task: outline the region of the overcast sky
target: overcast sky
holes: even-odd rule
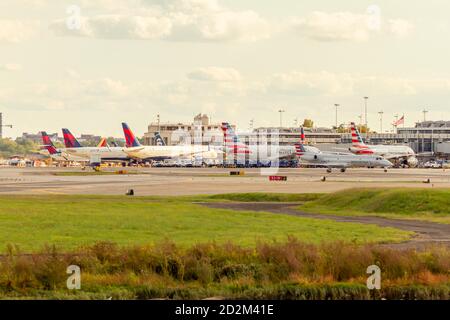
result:
[[[318,126],[330,126],[335,124],[334,103],[340,103],[339,123],[357,121],[364,108],[363,96],[369,96],[369,125],[374,129],[379,130],[378,111],[384,111],[384,125],[386,130],[396,114],[406,114],[406,125],[412,125],[423,117],[422,110],[429,109],[428,119],[450,119],[450,19],[450,2],[446,0],[413,1],[399,0],[382,0],[375,2],[360,0],[279,0],[73,0],[69,1],[39,0],[5,0],[0,2],[0,110],[8,122],[15,125],[13,130],[5,129],[5,135],[16,136],[24,132],[59,131],[61,127],[70,127],[75,134],[84,133],[121,136],[120,122],[125,121],[141,136],[159,112],[163,121],[190,122],[195,114],[202,112],[212,115],[213,121],[229,121],[237,124],[241,130],[247,129],[250,120],[254,119],[255,126],[279,125],[278,109],[285,109],[284,124],[294,125],[294,119],[312,118]]]

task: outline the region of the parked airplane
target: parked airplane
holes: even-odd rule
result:
[[[410,167],[416,167],[418,164],[418,160],[414,151],[409,146],[397,145],[369,145],[365,144],[354,122],[351,123],[352,141],[352,147],[349,149],[352,153],[360,155],[377,155],[396,162],[399,162],[404,165],[408,165]]]
[[[358,155],[347,153],[329,153],[307,148],[301,143],[295,145],[297,155],[300,159],[308,164],[323,167],[328,167],[327,172],[332,172],[332,168],[340,168],[341,172],[345,172],[347,168],[362,167],[370,168],[375,167],[387,168],[392,166],[392,163],[380,156],[370,155]]]
[[[248,155],[251,160],[255,160],[258,159],[263,162],[277,161],[277,160],[290,157],[294,157],[296,153],[295,147],[291,145],[257,145],[253,144],[247,145],[241,142],[239,138],[229,123],[224,122],[222,125],[222,129],[224,133],[224,150],[228,157],[236,155]]]
[[[46,149],[51,158],[56,161],[62,161],[83,162],[87,162],[88,160],[87,158],[79,157],[71,155],[65,151],[67,150],[65,149],[57,149],[51,139],[45,131],[41,132],[43,144],[42,148]]]
[[[68,129],[62,129],[65,143],[66,145],[66,152],[72,155],[89,159],[90,165],[99,165],[103,162],[120,162],[127,163],[132,161],[128,154],[124,152],[122,147],[83,147]]]
[[[156,145],[161,146],[166,146],[166,144],[164,140],[161,136],[159,132],[157,132],[156,131],[155,136]]]
[[[208,158],[217,158],[219,151],[210,146],[198,145],[190,145],[168,146],[164,145],[152,146],[144,146],[140,143],[126,123],[122,123],[124,133],[126,142],[126,146],[123,150],[129,157],[144,160],[162,160],[175,158],[190,157],[194,156]]]

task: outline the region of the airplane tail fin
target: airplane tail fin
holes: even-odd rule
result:
[[[126,143],[126,147],[129,148],[142,146],[138,140],[135,136],[130,128],[127,123],[122,123],[122,125],[125,137]]]
[[[304,127],[301,127],[301,133],[300,140],[302,144],[305,144],[306,140],[305,131],[304,132]]]
[[[41,132],[43,144],[43,147],[48,151],[50,155],[53,155],[58,153],[57,150],[54,145],[47,133],[43,131],[44,132]]]
[[[299,143],[295,144],[296,151],[296,155],[299,157],[303,156],[306,152],[306,148],[305,150],[303,143]]]
[[[161,136],[159,132],[157,132],[156,131],[155,136],[156,145],[161,146],[166,146],[166,144],[164,140]]]
[[[79,148],[83,147],[81,145],[71,132],[67,129],[66,128],[62,129],[63,133],[64,141],[66,148]]]
[[[100,142],[97,147],[99,148],[103,148],[108,147],[107,139],[106,138],[102,138]]]
[[[221,127],[223,132],[224,132],[224,142],[225,148],[226,150],[230,150],[234,153],[247,153],[250,151],[249,150],[248,146],[241,142],[239,138],[236,134],[234,130],[229,123],[225,122],[224,122]]]
[[[363,140],[359,131],[356,126],[354,122],[352,122],[351,125],[352,142],[352,146],[356,148],[366,147],[366,145]]]

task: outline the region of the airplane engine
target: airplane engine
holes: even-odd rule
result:
[[[415,157],[410,157],[407,159],[407,163],[410,168],[414,168],[418,166],[419,162],[417,158]]]

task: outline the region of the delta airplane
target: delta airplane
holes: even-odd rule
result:
[[[358,155],[347,153],[333,153],[321,152],[316,148],[306,147],[301,143],[295,145],[297,155],[301,161],[311,165],[327,167],[327,171],[331,173],[333,168],[340,168],[341,172],[345,172],[347,168],[369,168],[376,167],[387,168],[392,166],[391,162],[380,156],[370,155]]]
[[[68,129],[62,129],[65,143],[66,147],[65,151],[71,155],[88,159],[91,165],[98,165],[104,162],[131,162],[133,159],[130,158],[127,153],[124,152],[122,147],[109,147],[106,143],[106,147],[97,146],[99,147],[83,147]]]
[[[162,139],[157,139],[160,145],[162,141],[162,145],[152,146],[144,146],[140,143],[126,123],[122,123],[124,133],[126,142],[126,146],[123,150],[129,157],[144,160],[159,160],[177,158],[197,156],[208,158],[217,158],[220,151],[209,146],[199,145],[190,145],[166,146]]]
[[[43,144],[42,148],[46,149],[51,158],[56,161],[62,161],[83,162],[87,162],[89,159],[81,157],[74,156],[67,153],[65,149],[57,149],[51,139],[45,131],[41,132]]]
[[[399,161],[403,164],[406,164],[410,167],[416,167],[418,164],[418,160],[414,151],[409,146],[397,145],[369,145],[365,144],[354,122],[351,123],[352,142],[352,146],[349,150],[353,153],[359,155],[376,155],[381,156],[389,160]]]

